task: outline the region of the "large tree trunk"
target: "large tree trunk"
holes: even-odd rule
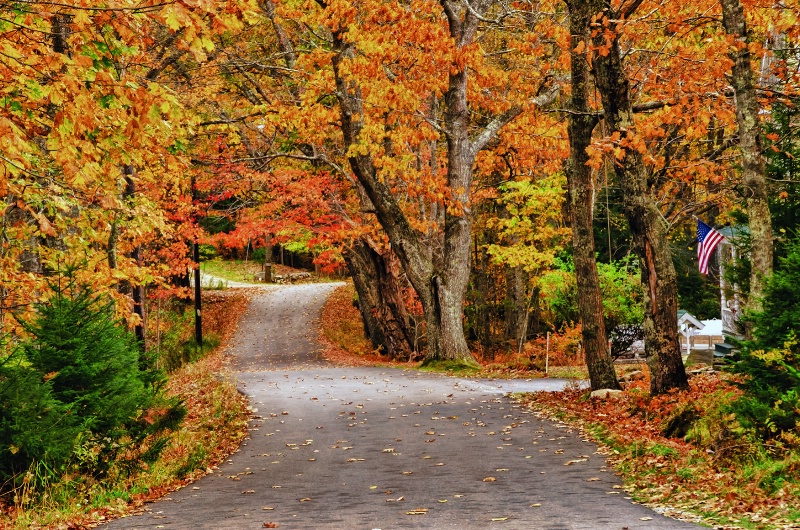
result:
[[[411,328],[411,320],[404,303],[402,283],[398,277],[396,258],[388,251],[381,251],[365,237],[360,237],[344,252],[344,257],[351,274],[359,299],[359,307],[368,337],[376,349],[380,349],[393,359],[408,360],[414,355],[414,334]]]
[[[470,362],[475,362],[468,348],[463,327],[463,303],[469,276],[469,257],[471,224],[470,197],[473,166],[478,149],[484,145],[494,133],[489,131],[475,144],[469,137],[470,116],[467,100],[467,69],[454,66],[454,71],[450,72],[445,100],[444,132],[447,139],[447,183],[453,203],[446,211],[444,223],[443,259],[436,260],[402,211],[390,188],[378,175],[370,153],[355,153],[349,157],[350,166],[374,208],[375,213],[421,302],[425,316],[427,345],[426,360],[443,359]],[[342,130],[346,146],[356,144],[361,134],[363,114],[359,86],[341,75],[341,63],[354,56],[355,49],[344,37],[345,29],[333,34],[335,56],[332,61],[341,111]],[[458,47],[470,45],[480,22],[473,12],[455,2],[442,1],[449,22],[450,32]],[[473,9],[484,10],[483,1]]]
[[[619,144],[624,151],[624,157],[615,164],[616,177],[623,193],[623,209],[633,236],[635,249],[640,259],[642,272],[642,282],[645,288],[645,346],[651,373],[651,394],[664,393],[674,388],[686,388],[688,384],[678,341],[676,275],[667,237],[668,227],[650,193],[642,154],[630,146],[635,144],[636,137],[628,76],[623,67],[616,25],[631,13],[614,13],[603,0],[590,0],[585,3],[588,10],[588,19],[604,20],[615,36],[606,54],[596,53],[592,62],[595,82],[601,96],[608,134],[619,136]],[[595,49],[607,49],[606,31],[595,27],[592,39]]]
[[[751,56],[748,45],[749,41],[743,8],[740,0],[721,0],[724,28],[726,33],[734,37],[734,42],[728,54],[733,62],[731,81],[734,91],[739,144],[742,156],[742,177],[741,196],[746,200],[748,213],[751,242],[750,258],[751,262],[750,289],[747,304],[748,309],[757,311],[761,309],[761,299],[767,277],[771,275],[773,267],[773,237],[762,143],[762,132],[758,114],[759,108],[755,88],[754,72],[751,67]]]
[[[584,3],[579,0],[571,0],[568,4],[570,9],[571,97],[568,130],[570,145],[570,156],[566,169],[569,192],[569,208],[572,231],[573,249],[584,355],[588,370],[592,389],[610,388],[615,390],[620,387],[608,346],[595,252],[593,225],[594,187],[586,150],[592,140],[592,134],[598,119],[590,113],[589,101],[590,85],[589,66],[585,52],[576,53],[579,43],[587,44],[590,14]]]
[[[507,338],[516,341],[517,351],[521,351],[526,339],[529,307],[529,298],[527,294],[528,275],[522,267],[507,267],[505,272],[506,280],[506,291],[505,316],[506,332]]]

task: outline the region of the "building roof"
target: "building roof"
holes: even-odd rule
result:
[[[749,227],[746,225],[737,225],[735,226],[725,226],[721,228],[716,229],[719,233],[723,235],[729,242],[734,241],[740,237],[745,236],[749,234]]]
[[[722,320],[718,319],[712,319],[708,320],[703,320],[704,327],[696,334],[701,335],[718,336],[722,336],[723,334]]]
[[[691,327],[695,328],[700,330],[704,328],[704,324],[699,320],[691,314],[684,310],[678,310],[678,323],[679,327],[684,323]]]

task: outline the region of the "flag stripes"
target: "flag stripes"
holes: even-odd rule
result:
[[[708,274],[708,263],[716,247],[724,238],[722,234],[698,219],[697,230],[698,251],[699,269],[702,274]]]

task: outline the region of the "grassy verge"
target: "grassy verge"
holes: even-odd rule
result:
[[[259,285],[259,283],[253,281],[254,275],[263,271],[263,263],[258,261],[248,260],[232,260],[212,259],[214,260],[202,261],[200,267],[202,272],[224,280]],[[273,275],[286,275],[290,273],[301,272],[307,272],[307,271],[278,264],[272,264],[272,271]]]
[[[160,459],[151,465],[132,473],[115,468],[104,478],[72,474],[51,485],[34,501],[26,505],[7,498],[0,517],[0,527],[12,529],[45,528],[78,528],[127,514],[140,508],[145,502],[156,499],[209,472],[235,450],[247,434],[248,406],[246,399],[236,390],[234,381],[218,377],[224,369],[224,355],[220,347],[210,352],[194,348],[188,339],[192,333],[190,312],[170,311],[161,308],[162,314],[151,312],[151,323],[159,322],[159,330],[150,330],[152,345],[155,336],[160,339],[161,358],[181,359],[186,351],[190,351],[190,362],[175,368],[170,374],[167,390],[170,395],[179,397],[188,409],[187,416],[180,429],[174,432]],[[237,319],[247,305],[247,294],[238,291],[231,293],[212,293],[204,298],[204,327],[208,335],[224,343],[235,330]],[[18,502],[24,495],[18,492]]]
[[[563,392],[528,394],[516,397],[541,414],[577,426],[599,443],[613,465],[624,478],[625,488],[633,499],[673,515],[691,515],[716,528],[775,529],[800,528],[800,479],[797,454],[776,452],[745,437],[721,442],[720,431],[731,419],[724,417],[723,406],[735,397],[739,392],[718,374],[702,374],[691,379],[691,390],[654,397],[648,396],[646,380],[633,382],[619,400],[589,400],[586,390],[572,389]]]
[[[216,259],[202,262],[200,267],[202,272],[225,280],[239,282],[256,284],[253,280],[254,274],[263,270],[263,264],[249,260],[246,262],[243,260],[227,260]]]

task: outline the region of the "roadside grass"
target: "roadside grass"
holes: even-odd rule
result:
[[[205,273],[223,280],[247,283],[254,285],[262,285],[264,284],[253,280],[255,274],[263,271],[263,262],[251,260],[224,260],[220,258],[215,258],[207,261],[201,261],[200,267],[201,271]],[[272,275],[286,275],[290,273],[301,272],[309,272],[302,269],[298,269],[283,265],[272,263]],[[319,280],[324,281],[325,277],[314,280]]]
[[[200,265],[201,271],[208,274],[225,280],[252,284],[257,285],[258,283],[253,281],[254,274],[263,271],[263,263],[252,261],[254,260],[231,260],[214,259],[206,261],[202,261]]]
[[[690,382],[690,390],[650,398],[647,389],[649,384],[646,379],[630,383],[620,400],[588,400],[587,390],[575,389],[551,393],[519,394],[514,397],[542,416],[561,421],[578,428],[601,445],[601,450],[624,479],[625,489],[633,499],[673,516],[695,517],[716,528],[777,529],[799,528],[800,516],[800,456],[793,450],[782,451],[729,431],[735,424],[730,416],[724,412],[724,406],[740,394],[723,375],[714,373],[695,375]],[[678,434],[667,436],[665,430],[675,430]]]
[[[418,365],[419,371],[445,373],[460,377],[474,377],[479,375],[482,370],[482,366],[476,362],[471,362],[448,360],[427,360]]]
[[[178,396],[187,408],[187,416],[179,429],[173,433],[159,460],[140,469],[130,470],[114,466],[105,477],[94,477],[73,472],[52,483],[39,495],[18,488],[14,497],[3,499],[0,527],[17,530],[33,528],[82,528],[136,511],[146,502],[154,500],[185,485],[211,471],[236,449],[246,436],[249,416],[247,400],[237,391],[234,380],[220,376],[224,371],[225,356],[221,348],[196,348],[191,345],[192,326],[191,309],[181,313],[180,308],[173,305],[169,308],[152,308],[148,340],[153,341],[158,337],[161,359],[170,358],[173,364],[166,389],[169,396]],[[211,293],[204,296],[204,327],[208,336],[218,344],[227,340],[235,329],[238,317],[247,305],[247,294],[238,291],[230,293]]]

